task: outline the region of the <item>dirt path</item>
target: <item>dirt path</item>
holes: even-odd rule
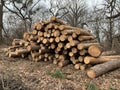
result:
[[[101,76],[97,78],[93,79],[88,78],[85,71],[75,70],[72,65],[69,65],[65,67],[61,68],[59,68],[55,65],[54,65],[50,62],[33,62],[26,59],[16,58],[11,58],[5,57],[4,53],[1,50],[0,55],[0,90],[3,90],[3,88],[8,88],[8,90],[85,90],[84,88],[86,85],[86,83],[95,83],[99,90],[120,90],[120,69],[118,69],[116,70]],[[59,69],[63,72],[64,76],[62,79],[50,77],[52,76],[47,74],[49,73],[47,72],[51,72],[57,69]],[[116,89],[109,89],[110,87],[114,88]]]

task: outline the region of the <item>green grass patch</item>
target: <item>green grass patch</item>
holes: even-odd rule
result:
[[[95,84],[91,82],[92,83],[86,83],[86,90],[98,90],[97,86],[95,85],[97,84]]]
[[[57,78],[63,78],[64,76],[64,75],[60,69],[57,69],[53,72],[48,71],[47,74],[50,75],[52,76],[50,77]]]

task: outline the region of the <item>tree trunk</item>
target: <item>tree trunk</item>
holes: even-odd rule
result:
[[[2,35],[3,23],[3,0],[1,0],[0,7],[0,41],[2,41]]]
[[[96,65],[88,70],[87,73],[88,77],[93,78],[94,78],[108,72],[112,70],[116,70],[114,69],[120,68],[120,60],[115,60],[117,61],[111,61],[101,64]]]

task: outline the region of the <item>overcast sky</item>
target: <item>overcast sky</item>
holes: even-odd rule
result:
[[[93,6],[102,4],[103,2],[103,0],[87,0],[89,7],[93,7]]]

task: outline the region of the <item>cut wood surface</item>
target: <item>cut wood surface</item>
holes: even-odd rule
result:
[[[120,60],[116,60],[114,61],[104,62],[106,63],[96,65],[90,68],[87,72],[88,77],[93,78],[97,77],[108,72],[112,70],[114,70],[118,68],[120,68]]]
[[[100,46],[96,45],[92,45],[88,48],[88,52],[91,56],[95,57],[99,57],[101,55],[102,51]]]

